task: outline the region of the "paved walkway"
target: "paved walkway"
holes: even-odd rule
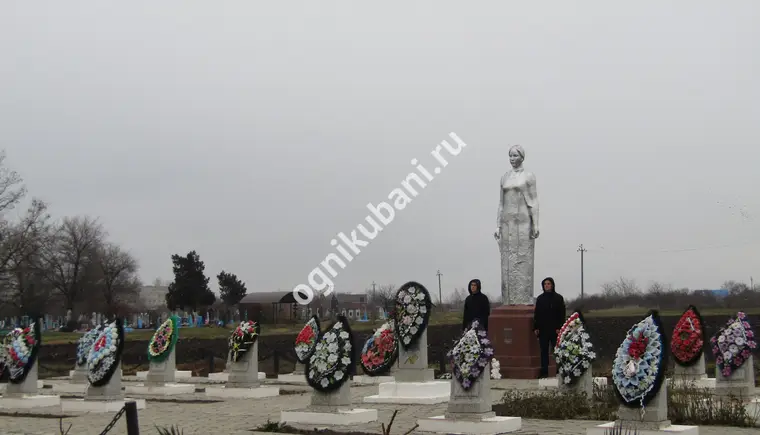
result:
[[[148,398],[147,409],[139,411],[140,435],[158,434],[155,427],[177,425],[184,430],[184,434],[251,435],[256,427],[269,421],[279,422],[280,411],[304,408],[309,404],[310,390],[306,386],[281,385],[281,396],[256,400],[210,400],[202,393],[198,393],[171,398]],[[447,405],[388,405],[362,404],[362,397],[377,393],[377,386],[352,386],[352,397],[356,407],[371,407],[379,410],[379,422],[342,428],[335,426],[335,430],[354,430],[381,433],[380,423],[387,423],[395,409],[399,410],[391,432],[395,435],[401,435],[413,427],[418,418],[439,415],[445,411]],[[49,435],[59,435],[59,419],[54,417],[61,414],[60,409],[39,409],[26,416],[0,416],[0,434]],[[604,422],[572,420],[555,421],[523,419],[520,434],[565,435],[584,435],[587,428]],[[114,414],[69,414],[63,421],[64,430],[71,424],[70,435],[98,435],[110,421]],[[758,429],[749,429],[710,427],[700,427],[700,435],[758,435]],[[537,381],[518,382],[500,380],[495,387],[537,388]],[[109,434],[126,434],[125,424],[122,419]],[[494,402],[498,401],[505,392],[494,389],[493,394]],[[47,385],[63,381],[46,381]],[[204,384],[197,384],[197,388],[203,388]]]

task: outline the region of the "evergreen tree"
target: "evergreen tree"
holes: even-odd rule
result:
[[[245,284],[234,274],[223,271],[217,275],[221,299],[229,308],[239,303],[242,298],[246,295],[247,291]]]
[[[208,286],[209,278],[205,276],[204,272],[205,268],[204,262],[200,260],[198,254],[193,250],[185,256],[181,256],[177,254],[171,256],[173,264],[174,281],[169,286],[166,298],[167,307],[171,310],[188,308],[195,312],[199,307],[212,305],[216,300],[216,295],[212,292]]]

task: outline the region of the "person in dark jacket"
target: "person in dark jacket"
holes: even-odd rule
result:
[[[462,329],[466,329],[473,320],[477,319],[486,331],[488,330],[488,319],[490,315],[490,302],[487,296],[481,292],[481,283],[479,279],[474,279],[469,282],[468,288],[470,295],[465,299]]]
[[[542,282],[543,292],[536,300],[534,311],[534,334],[538,337],[540,346],[541,368],[539,378],[544,378],[548,377],[549,369],[549,351],[556,346],[557,338],[560,329],[565,321],[565,305],[563,297],[556,292],[555,283],[552,277],[547,277]]]

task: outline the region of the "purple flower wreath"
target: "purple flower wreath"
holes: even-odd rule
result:
[[[744,312],[738,312],[735,319],[730,319],[725,326],[718,331],[719,332],[710,339],[713,355],[715,356],[716,364],[718,369],[724,377],[729,377],[745,363],[750,357],[752,353],[757,347],[754,334]]]
[[[454,347],[447,355],[452,365],[455,378],[465,390],[469,390],[476,381],[482,376],[486,369],[494,354],[493,348],[490,341],[487,337],[487,333],[480,324],[478,320],[474,320],[463,334]]]

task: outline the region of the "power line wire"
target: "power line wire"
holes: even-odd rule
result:
[[[648,255],[662,253],[672,253],[691,252],[718,249],[734,248],[750,246],[760,244],[760,240],[752,240],[744,243],[734,244],[728,244],[708,246],[688,248],[664,249],[656,250],[634,251],[626,251],[606,249],[603,245],[596,248],[586,248],[586,252],[592,252],[619,255]]]

